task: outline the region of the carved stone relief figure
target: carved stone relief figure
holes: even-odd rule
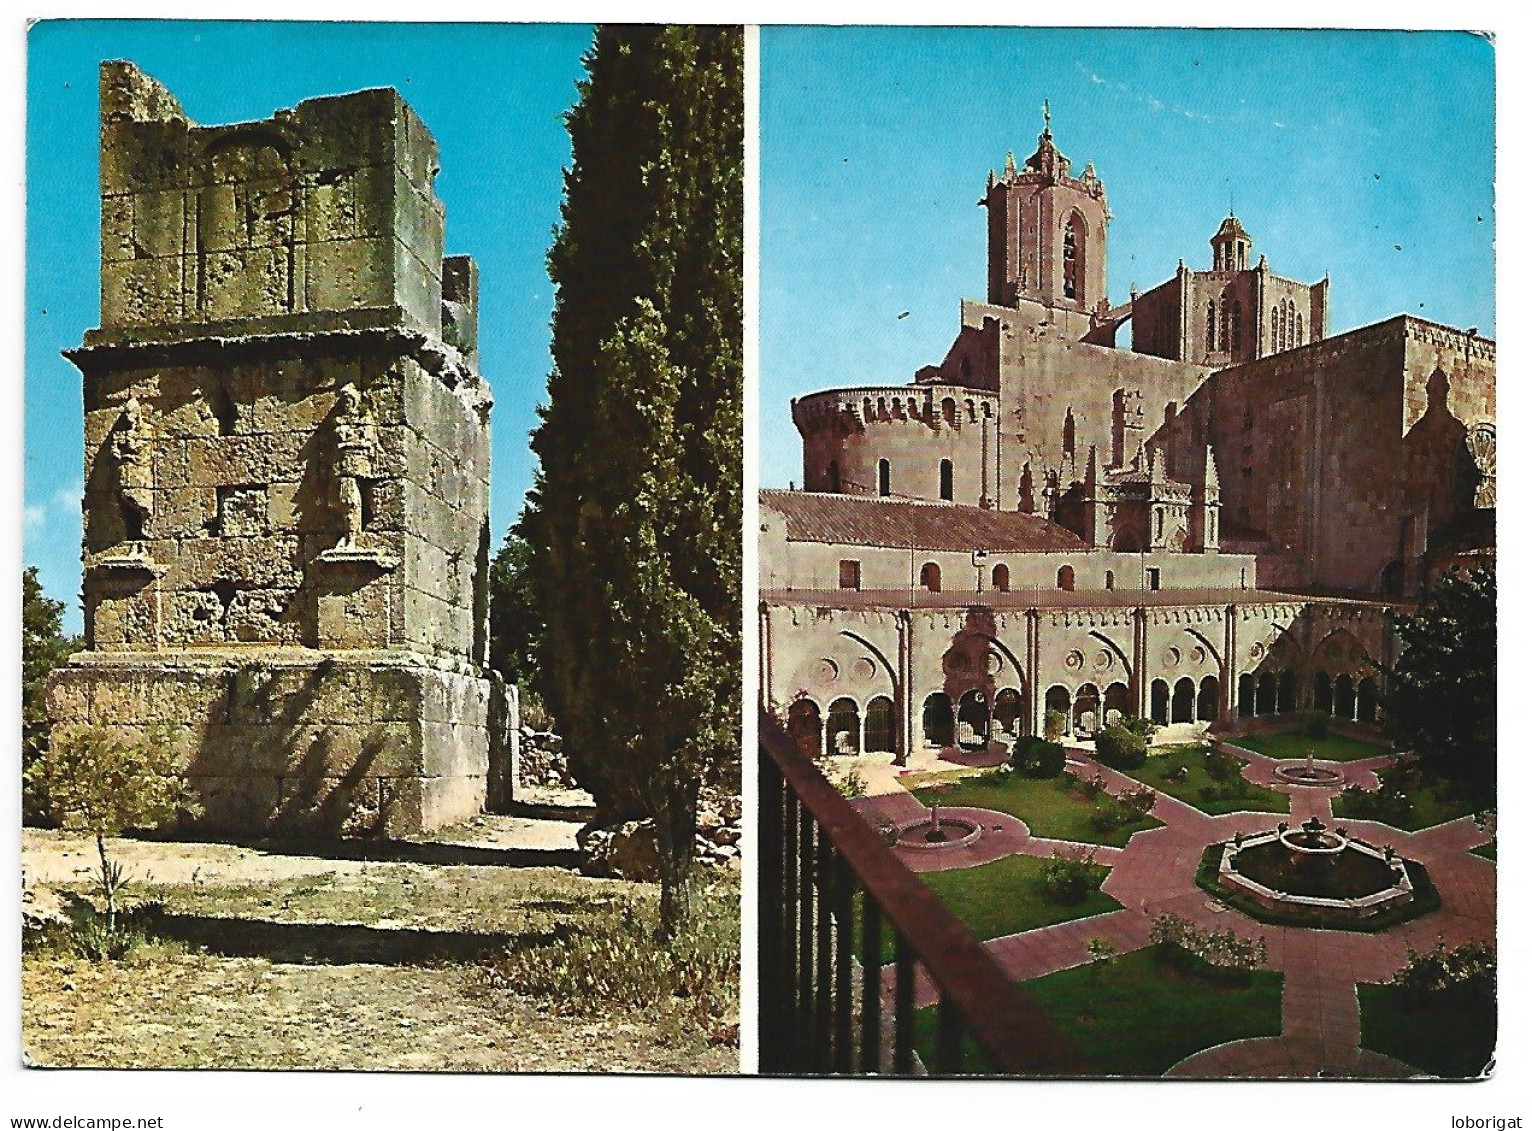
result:
[[[112,435],[111,449],[117,468],[119,497],[124,527],[124,542],[142,547],[154,509],[152,448],[153,435],[137,397],[130,397]]]
[[[346,531],[337,547],[343,549],[354,549],[364,527],[363,485],[373,477],[373,467],[378,450],[376,422],[366,407],[361,393],[350,383],[340,390],[338,410],[335,420],[336,466],[338,482],[339,508],[345,518]]]

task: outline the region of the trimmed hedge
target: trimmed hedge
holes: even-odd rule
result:
[[[1012,768],[1030,777],[1043,779],[1057,777],[1064,769],[1066,757],[1063,745],[1037,736],[1022,736],[1016,740],[1012,750],[1011,761]]]
[[[1135,770],[1144,766],[1147,759],[1147,744],[1143,736],[1134,733],[1120,724],[1114,724],[1107,727],[1096,736],[1096,758],[1107,765],[1120,770]]]

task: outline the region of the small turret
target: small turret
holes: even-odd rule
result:
[[[1248,258],[1253,243],[1232,209],[1210,241],[1213,251],[1213,271],[1243,271],[1249,268]]]

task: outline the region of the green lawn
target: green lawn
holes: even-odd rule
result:
[[[936,892],[946,906],[981,942],[1075,919],[1120,910],[1121,904],[1098,890],[1110,869],[1097,865],[1095,886],[1080,903],[1066,905],[1052,902],[1043,890],[1042,875],[1047,859],[1013,855],[981,866],[920,874],[920,878]],[[894,942],[886,926],[883,933],[882,962],[893,962]],[[856,919],[860,923],[860,906]]]
[[[1158,1076],[1192,1053],[1230,1040],[1280,1034],[1282,975],[1267,971],[1253,973],[1247,985],[1228,985],[1177,970],[1162,961],[1153,947],[1112,958],[1099,970],[1089,965],[1068,969],[1023,983],[1023,989],[1045,1011],[1083,1059],[1086,1073],[1110,1076]],[[927,1064],[934,1049],[935,1007],[917,1012],[915,1027],[917,1047]]]
[[[1135,771],[1123,771],[1136,779],[1212,815],[1244,811],[1286,813],[1290,809],[1287,795],[1235,778],[1222,782],[1215,781],[1206,773],[1201,746],[1167,746],[1153,749],[1145,766]],[[1166,775],[1180,765],[1186,768],[1188,776],[1178,781],[1168,781]],[[1204,788],[1237,795],[1207,798],[1201,794]]]
[[[1491,861],[1497,861],[1497,840],[1491,840],[1490,842],[1477,848],[1471,850],[1472,854],[1482,857]]]
[[[1345,762],[1381,756],[1391,752],[1391,747],[1334,734],[1318,739],[1309,737],[1300,730],[1279,733],[1244,735],[1231,740],[1231,744],[1279,760],[1303,760],[1311,748],[1317,761]]]
[[[1444,991],[1428,1006],[1413,1006],[1402,990],[1390,985],[1359,984],[1358,993],[1361,1010],[1361,1046],[1393,1057],[1426,1073],[1445,1078],[1468,1078],[1480,1075],[1494,1054],[1496,1034],[1495,1001],[1481,993]]]
[[[1476,806],[1457,792],[1447,783],[1436,782],[1424,777],[1417,768],[1409,773],[1405,791],[1411,802],[1410,818],[1401,822],[1373,816],[1343,793],[1332,800],[1332,811],[1336,817],[1357,820],[1378,820],[1406,831],[1416,831],[1471,815],[1479,810]]]
[[[1070,786],[1077,780],[1067,775],[1051,779],[1036,779],[1014,772],[992,772],[940,782],[914,785],[911,792],[925,807],[935,801],[945,806],[982,808],[1008,813],[1024,821],[1033,836],[1122,847],[1138,831],[1158,827],[1160,823],[1151,817],[1143,817],[1110,832],[1102,832],[1091,826],[1092,803]]]

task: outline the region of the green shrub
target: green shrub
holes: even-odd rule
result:
[[[1057,904],[1070,905],[1081,903],[1098,882],[1094,851],[1081,855],[1068,855],[1056,852],[1044,867],[1042,875],[1043,888],[1048,898]]]
[[[1137,716],[1124,715],[1120,720],[1118,725],[1143,738],[1147,743],[1154,735],[1158,729],[1158,724],[1151,719]]]
[[[1305,736],[1315,739],[1323,739],[1328,736],[1330,727],[1330,717],[1327,713],[1320,711],[1312,711],[1304,713],[1302,727]]]
[[[50,815],[64,826],[94,836],[99,862],[95,879],[105,907],[104,934],[108,940],[118,929],[119,895],[129,881],[122,864],[110,858],[107,840],[131,829],[152,829],[169,825],[183,815],[198,816],[202,809],[184,777],[186,758],[172,731],[158,727],[142,736],[98,726],[76,726],[60,732],[27,770],[26,780],[39,797],[47,797]],[[110,957],[110,945],[96,947],[102,957]]]
[[[1165,961],[1184,972],[1213,980],[1242,984],[1248,982],[1251,973],[1266,965],[1268,954],[1265,936],[1250,939],[1242,937],[1231,928],[1223,931],[1205,931],[1181,916],[1167,913],[1156,916],[1152,921],[1150,939]]]
[[[1044,733],[1045,738],[1050,741],[1056,741],[1064,736],[1068,730],[1068,715],[1064,712],[1057,709],[1050,709],[1045,712]]]
[[[1056,777],[1063,771],[1066,759],[1065,750],[1062,744],[1034,736],[1023,736],[1014,743],[1011,758],[1012,767],[1030,777],[1042,779]]]
[[[1406,944],[1407,962],[1393,975],[1392,984],[1401,988],[1416,1005],[1426,1004],[1433,996],[1459,988],[1465,992],[1482,994],[1486,999],[1493,999],[1496,975],[1496,952],[1492,945],[1483,941],[1470,941],[1450,950],[1440,936],[1430,949],[1420,953]]]
[[[1224,782],[1241,779],[1244,762],[1237,757],[1210,746],[1204,753],[1205,769],[1209,777],[1216,782]]]
[[[1348,785],[1342,791],[1343,807],[1348,816],[1373,820],[1403,828],[1411,819],[1414,807],[1409,791],[1420,786],[1419,771],[1396,759],[1392,766],[1378,772],[1379,786],[1375,791],[1365,791],[1355,785]]]
[[[737,1024],[740,950],[738,886],[730,880],[719,880],[690,900],[692,912],[668,941],[656,942],[657,902],[651,895],[625,895],[591,909],[593,913],[575,928],[561,930],[556,940],[515,946],[483,969],[485,987],[548,1000],[562,1014],[587,1015],[619,1007],[634,1011],[654,1009],[680,1019],[686,1026],[712,1034],[730,1023]]]
[[[1145,764],[1147,757],[1147,744],[1143,737],[1129,730],[1121,724],[1112,724],[1096,735],[1096,755],[1099,761],[1116,769],[1129,771],[1140,768]]]

